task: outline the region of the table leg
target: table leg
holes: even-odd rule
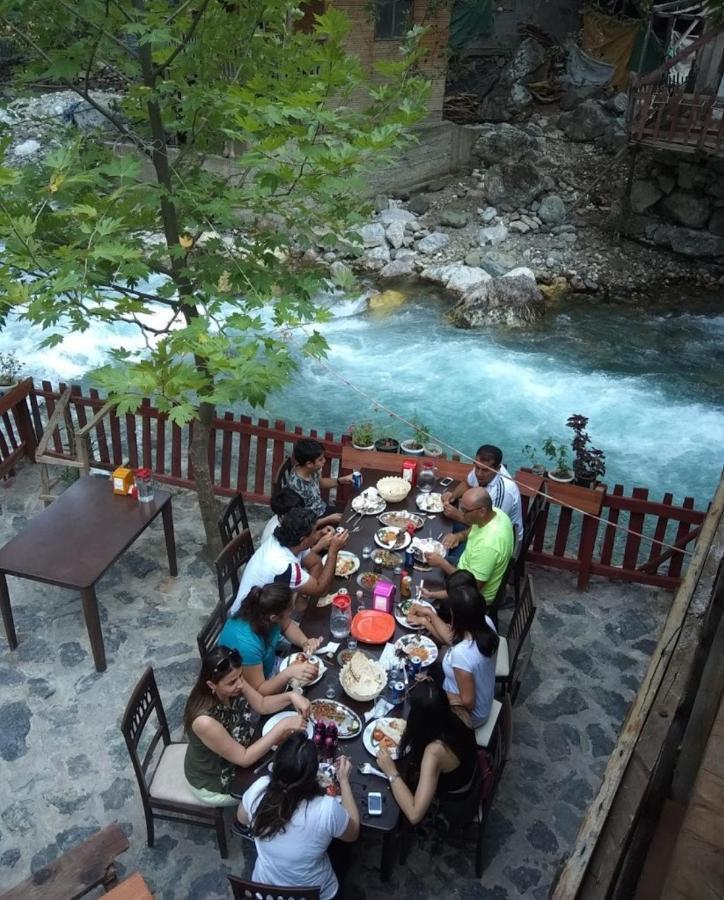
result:
[[[381,855],[380,878],[383,883],[388,882],[392,874],[396,859],[396,855],[398,850],[398,836],[396,830],[384,834],[382,845]]]
[[[173,522],[172,505],[170,500],[163,508],[162,512],[164,532],[170,572],[171,576],[177,576],[178,572],[174,529]]]
[[[81,590],[84,615],[96,669],[99,673],[106,670],[106,661],[104,645],[96,595],[95,585]]]
[[[0,573],[0,609],[8,643],[11,650],[14,650],[17,646],[17,639],[7,583],[6,577],[4,573]]]

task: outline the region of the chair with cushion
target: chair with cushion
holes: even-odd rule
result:
[[[219,601],[226,613],[232,604],[238,591],[240,582],[240,571],[253,555],[254,551],[249,529],[245,529],[241,534],[231,540],[224,548],[215,560]]]
[[[226,621],[226,610],[221,603],[217,603],[211,615],[197,636],[197,645],[201,659],[204,659],[215,646],[218,640],[218,637]]]
[[[477,834],[475,860],[476,877],[481,878],[484,870],[483,859],[484,837],[485,828],[510,751],[512,743],[512,706],[509,695],[506,695],[502,704],[498,704],[495,726],[488,755],[493,767],[492,775],[493,781],[492,787],[487,787],[487,796],[481,796],[481,801],[477,817]],[[486,780],[483,774],[481,785],[484,789]],[[479,728],[476,732],[476,740],[478,735]]]
[[[222,808],[203,805],[191,792],[184,774],[184,761],[187,743],[171,742],[168,724],[152,668],[148,667],[132,693],[121,721],[121,728],[138,782],[146,820],[148,847],[154,845],[154,819],[183,822],[215,829],[222,859],[229,857]],[[149,727],[154,730],[150,737],[146,728],[152,715],[156,719]],[[145,749],[142,756],[139,746],[142,742]]]
[[[249,881],[227,873],[227,877],[231,885],[233,894],[234,900],[319,900],[320,894],[320,888],[302,888],[275,886]]]
[[[531,627],[536,611],[535,599],[532,576],[528,575],[525,581],[525,585],[519,600],[516,604],[506,638],[501,636],[496,661],[496,681],[502,685],[504,693],[511,695],[511,702],[515,702],[520,684],[517,669],[521,651]]]
[[[249,523],[247,514],[245,508],[244,501],[241,493],[237,493],[228,503],[218,521],[219,530],[223,546],[226,547],[234,537],[236,537],[244,531],[249,529]]]

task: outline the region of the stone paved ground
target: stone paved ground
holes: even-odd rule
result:
[[[215,581],[201,555],[202,531],[193,496],[180,491],[174,502],[180,575],[176,580],[168,577],[161,525],[152,527],[107,574],[98,588],[109,670],[100,676],[93,668],[79,598],[69,591],[9,578],[20,644],[15,652],[0,651],[0,890],[7,888],[109,822],[117,819],[129,837],[131,848],[119,859],[122,871],[140,870],[162,900],[227,897],[224,870],[240,873],[247,862],[238,841],[232,841],[232,856],[222,865],[210,830],[158,822],[156,847],[148,850],[137,788],[118,724],[130,691],[146,664],[153,664],[171,724],[177,735],[184,702],[198,668],[194,637],[215,601]],[[513,748],[486,834],[487,869],[479,882],[472,874],[472,848],[418,844],[404,868],[398,867],[389,886],[378,878],[379,844],[365,838],[357,847],[352,877],[357,898],[482,898],[546,897],[561,859],[572,845],[582,814],[596,789],[627,708],[637,688],[671,598],[667,593],[598,581],[587,594],[578,594],[569,574],[537,569],[534,573],[539,611],[532,629],[532,655],[515,709]],[[27,465],[0,495],[0,542],[5,542],[39,512],[37,471]]]

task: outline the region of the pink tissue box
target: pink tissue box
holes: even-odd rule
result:
[[[378,580],[374,588],[372,598],[372,608],[383,612],[392,613],[394,605],[394,598],[396,589],[394,585],[384,580]]]

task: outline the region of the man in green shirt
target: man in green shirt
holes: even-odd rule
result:
[[[487,604],[492,604],[505,575],[514,547],[514,534],[511,520],[505,512],[493,506],[489,493],[485,488],[478,487],[467,490],[460,500],[459,509],[469,530],[466,547],[456,567],[437,553],[426,554],[426,563],[439,568],[446,576],[460,569],[468,571],[474,576]],[[455,547],[465,532],[448,534],[443,542],[448,549]],[[425,591],[423,595],[441,599],[447,596],[445,591]]]

